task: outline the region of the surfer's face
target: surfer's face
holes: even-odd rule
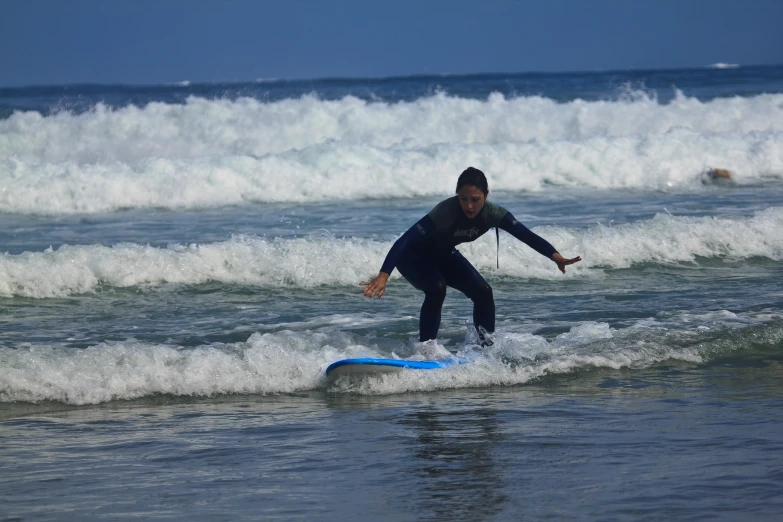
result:
[[[467,217],[471,219],[475,217],[482,209],[485,203],[485,195],[479,188],[473,185],[463,185],[457,193],[458,199],[462,210]]]

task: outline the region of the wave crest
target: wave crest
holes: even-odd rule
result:
[[[15,349],[0,347],[0,402],[26,402],[57,401],[70,404],[93,404],[165,394],[177,396],[213,396],[221,394],[257,394],[286,393],[329,388],[333,391],[369,394],[387,394],[482,386],[523,384],[544,376],[571,373],[590,368],[645,368],[669,359],[697,364],[722,353],[755,347],[771,347],[781,344],[782,332],[777,317],[739,317],[724,311],[702,319],[719,330],[703,335],[701,343],[694,343],[692,317],[687,321],[684,329],[656,326],[648,321],[620,330],[610,328],[608,324],[590,322],[573,326],[571,330],[550,341],[537,335],[498,331],[496,346],[477,355],[468,341],[459,349],[473,360],[469,363],[432,371],[407,371],[380,379],[367,378],[360,382],[340,381],[329,383],[324,376],[325,368],[336,360],[363,356],[392,357],[397,356],[347,332],[285,331],[253,335],[244,343],[203,345],[192,349],[132,340],[104,343],[83,349],[46,345],[26,345]],[[411,348],[401,343],[398,348],[403,355]],[[747,335],[747,329],[754,330],[755,335]]]
[[[53,298],[96,291],[103,286],[125,287],[216,282],[272,288],[354,285],[378,270],[393,242],[356,238],[313,237],[289,239],[267,239],[251,236],[237,236],[225,242],[157,247],[126,242],[109,247],[100,245],[63,246],[41,252],[0,255],[0,296],[11,297]],[[682,217],[658,215],[652,219],[614,227],[597,226],[581,230],[558,227],[543,227],[534,229],[564,252],[582,255],[583,261],[569,268],[568,277],[583,277],[606,268],[626,268],[641,263],[669,263],[692,262],[696,257],[742,259],[759,256],[777,260],[783,259],[783,208],[771,208],[750,218]],[[552,263],[512,238],[501,240],[501,269],[495,270],[495,235],[487,234],[475,242],[460,246],[460,250],[480,269],[502,276],[552,279],[562,277]]]
[[[34,112],[18,112],[0,122],[0,212],[50,215],[103,212],[131,208],[199,208],[238,204],[246,201],[287,202],[436,195],[450,190],[455,175],[469,165],[479,166],[489,174],[494,190],[523,191],[538,190],[548,185],[655,189],[696,184],[707,166],[732,170],[736,183],[753,183],[768,177],[783,177],[783,94],[702,101],[680,95],[664,106],[647,93],[636,92],[626,100],[558,103],[543,97],[506,98],[496,93],[483,100],[463,99],[440,94],[410,102],[389,103],[364,101],[354,97],[325,102],[312,96],[266,103],[245,97],[234,101],[191,98],[183,106],[158,103],[114,109],[99,105],[91,112],[76,114],[65,112],[46,117]]]

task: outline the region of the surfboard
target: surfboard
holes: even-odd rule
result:
[[[328,366],[326,370],[326,376],[332,378],[347,376],[359,377],[373,374],[396,373],[404,369],[423,370],[428,370],[442,368],[465,362],[463,359],[455,357],[445,359],[416,361],[401,359],[392,359],[364,357],[360,358],[346,359],[337,361]]]

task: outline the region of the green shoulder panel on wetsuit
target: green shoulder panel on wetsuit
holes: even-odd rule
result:
[[[457,196],[454,196],[443,201],[434,207],[428,214],[436,225],[436,232],[444,232],[449,230],[454,223],[461,215],[461,210]],[[489,228],[497,227],[508,212],[508,210],[489,201],[485,201],[484,210],[483,208],[484,217]]]
[[[428,214],[435,224],[437,232],[444,232],[449,230],[451,226],[458,217],[461,211],[457,197],[456,195],[441,202],[432,209]]]
[[[485,217],[487,224],[490,228],[497,227],[508,212],[508,210],[489,201],[485,201],[484,211]]]

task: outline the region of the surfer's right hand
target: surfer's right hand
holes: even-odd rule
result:
[[[378,298],[381,298],[385,291],[387,281],[390,275],[384,272],[380,272],[377,276],[370,281],[360,283],[360,286],[365,286],[366,288],[362,291],[363,295],[371,298],[378,294]]]

